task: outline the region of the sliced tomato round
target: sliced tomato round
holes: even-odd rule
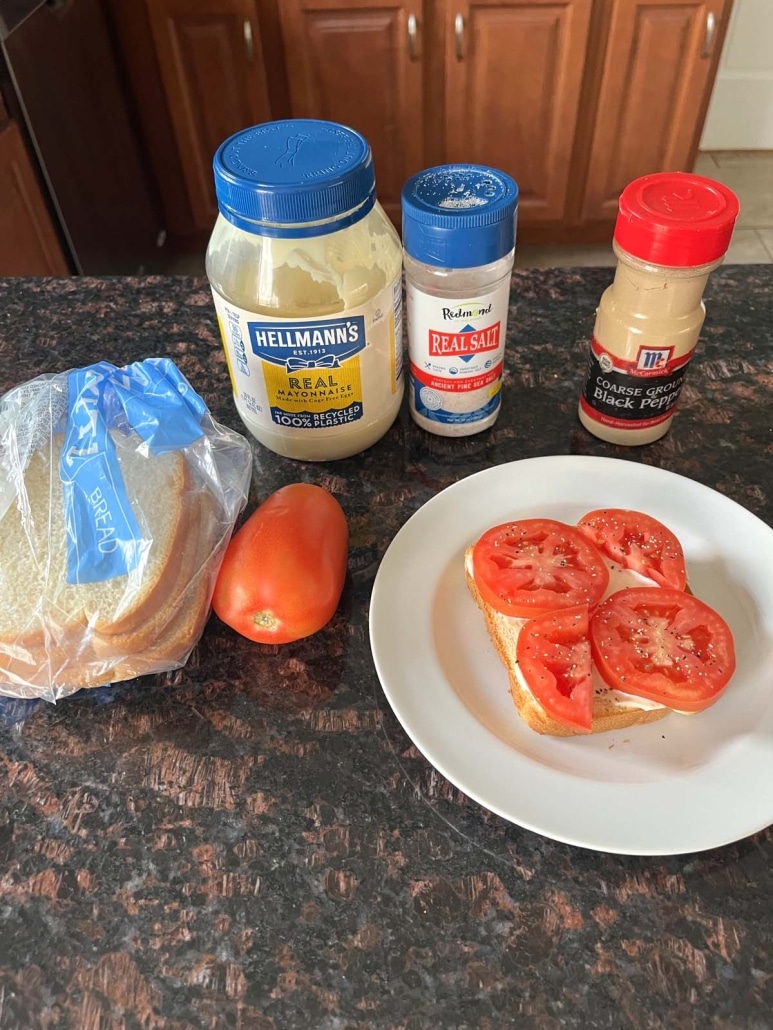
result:
[[[671,530],[653,517],[636,511],[610,508],[597,510],[588,513],[578,522],[578,529],[604,553],[611,559],[626,568],[637,572],[651,579],[660,586],[684,590],[687,582],[684,554],[680,542]]]
[[[499,612],[511,616],[525,618],[581,604],[595,606],[606,592],[610,574],[601,554],[575,527],[550,519],[527,519],[498,525],[485,532],[475,545],[473,552],[473,573],[476,585],[484,600]]]
[[[586,604],[542,615],[527,622],[521,631],[515,648],[520,674],[542,708],[553,718],[579,732],[591,732],[593,699],[591,648],[588,637],[589,627],[589,613]]]
[[[735,670],[735,653],[731,630],[718,613],[692,595],[672,588],[653,589],[644,587],[624,589],[611,595],[593,614],[590,625],[590,639],[593,658],[602,677],[609,686],[683,712],[699,712],[713,704],[724,691]]]

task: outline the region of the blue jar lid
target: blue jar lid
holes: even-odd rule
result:
[[[241,229],[258,234],[275,237],[305,237],[329,234],[360,220],[371,210],[375,201],[375,176],[370,146],[360,133],[337,123],[312,119],[290,119],[260,124],[240,131],[224,141],[215,153],[213,164],[218,208],[223,216]],[[326,222],[322,225],[308,225],[315,222]]]
[[[402,192],[402,231],[404,248],[413,259],[427,264],[445,268],[469,268],[488,264],[508,254],[515,246],[515,226],[519,187],[510,176],[494,168],[471,164],[454,164],[429,168],[415,175],[406,182]]]

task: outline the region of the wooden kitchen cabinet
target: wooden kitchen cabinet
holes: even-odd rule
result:
[[[280,10],[286,52],[294,57],[287,70],[293,116],[327,118],[356,127],[368,138],[374,152],[379,200],[398,226],[400,221],[400,191],[407,177],[431,163],[471,161],[493,165],[511,173],[520,182],[520,220],[560,220],[564,211],[592,0],[442,0],[432,3],[360,0],[283,0]],[[433,135],[434,123],[440,122],[441,136]]]
[[[0,276],[68,276],[70,271],[48,211],[21,133],[15,121],[10,120],[0,125]]]
[[[729,17],[731,0],[614,0],[612,5],[586,177],[580,221],[611,220],[616,216],[618,195],[630,181],[648,172],[666,170],[692,170],[717,61],[720,38]]]
[[[558,221],[564,218],[593,0],[446,0],[446,102],[445,109],[447,161],[489,164],[510,173],[519,183],[519,223]]]
[[[210,230],[217,215],[212,168],[212,159],[219,144],[230,135],[247,126],[267,120],[272,116],[262,52],[261,26],[254,0],[146,0],[150,26],[195,228]]]
[[[401,188],[408,177],[424,167],[424,95],[422,49],[425,20],[421,0],[384,0],[375,5],[371,0],[282,0],[279,8],[285,49],[292,116],[333,120],[357,129],[369,140],[374,156],[379,200],[392,219],[399,224]]]
[[[520,185],[519,238],[521,242],[609,241],[619,193],[635,177],[658,170],[690,170],[693,164],[733,0],[144,0],[145,32],[164,104],[155,103],[147,74],[150,64],[139,26],[130,31],[135,0],[108,0],[121,13],[122,35],[133,35],[134,79],[154,165],[159,169],[170,223],[184,219],[183,205],[170,205],[171,185],[181,184],[192,228],[209,231],[216,216],[211,161],[216,147],[232,132],[270,118],[305,117],[335,120],[361,130],[373,148],[379,200],[399,227],[401,186],[412,173],[434,164],[468,161],[493,165],[510,173]],[[165,153],[171,132],[176,154]]]

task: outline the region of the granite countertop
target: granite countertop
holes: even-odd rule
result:
[[[413,425],[405,409],[386,437],[363,456],[332,464],[299,464],[279,459],[255,444],[251,506],[284,483],[303,479],[324,484],[340,498],[352,528],[350,571],[340,609],[330,626],[313,638],[280,648],[250,644],[212,617],[185,670],[78,694],[55,705],[9,700],[0,701],[0,1030],[296,1030],[566,1028],[759,1030],[773,1026],[773,833],[769,830],[713,851],[668,858],[617,857],[557,843],[493,816],[459,792],[422,757],[393,716],[377,680],[368,643],[367,607],[377,565],[394,534],[420,506],[447,485],[485,467],[533,455],[605,454],[670,469],[716,488],[773,525],[773,265],[718,269],[706,289],[707,323],[671,433],[644,449],[619,449],[590,437],[576,421],[576,403],[595,306],[611,272],[602,269],[515,272],[513,280],[503,413],[493,430],[462,441],[430,436]],[[0,280],[0,392],[39,373],[64,370],[105,358],[118,365],[160,353],[171,356],[221,421],[239,430],[208,287],[200,278]]]

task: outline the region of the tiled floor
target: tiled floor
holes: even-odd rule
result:
[[[724,183],[734,190],[740,201],[741,211],[725,263],[741,264],[756,263],[773,263],[773,151],[757,151],[753,152],[716,152],[699,154],[693,171]],[[516,267],[610,266],[616,264],[611,246],[550,246],[530,247],[524,246],[516,249]]]
[[[741,211],[725,263],[741,264],[756,263],[773,263],[773,151],[751,152],[716,152],[699,154],[694,171],[731,186],[740,199]],[[615,259],[611,246],[517,246],[516,268],[540,268],[574,266],[614,266]],[[159,270],[171,274],[204,275],[204,255],[196,253],[175,258]]]

